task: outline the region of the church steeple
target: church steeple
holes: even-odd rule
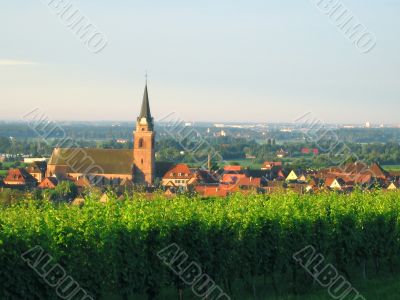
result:
[[[149,100],[147,84],[146,82],[142,104],[141,111],[139,118],[147,118],[145,119],[150,120],[152,119],[151,114]]]
[[[141,109],[140,114],[138,118],[138,123],[142,125],[148,125],[149,129],[148,127],[149,130],[153,130],[153,119],[151,115],[148,92],[147,82],[146,80],[146,84],[143,97]]]
[[[134,134],[134,174],[134,183],[150,186],[153,184],[155,175],[155,140],[154,123],[150,109],[147,82],[146,82],[140,115],[139,115],[136,126],[136,130]]]

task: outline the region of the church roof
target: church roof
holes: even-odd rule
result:
[[[147,84],[146,84],[144,92],[143,100],[140,114],[139,118],[145,118],[149,121],[152,121],[152,118],[150,108],[148,92]]]
[[[63,166],[67,168],[66,173],[76,173],[99,174],[121,174],[132,175],[133,156],[133,151],[129,149],[93,149],[71,148],[55,148],[47,165]]]

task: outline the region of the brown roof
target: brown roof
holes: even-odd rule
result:
[[[376,178],[385,179],[386,179],[389,174],[378,164],[377,163],[373,163],[370,168],[371,175]]]
[[[250,186],[259,187],[261,184],[261,178],[243,177],[241,178],[237,179],[239,180],[234,184],[241,186],[239,187],[246,186]]]
[[[242,167],[241,166],[227,165],[229,166],[224,166],[224,171],[227,172],[240,172],[242,171]]]
[[[47,177],[39,184],[38,188],[43,189],[51,189],[55,188],[58,184],[58,182],[57,178],[53,177]]]
[[[194,177],[194,175],[190,169],[186,164],[180,164],[176,165],[166,172],[166,173],[163,178],[164,179],[189,179],[193,177]]]
[[[203,196],[204,197],[226,197],[229,193],[228,189],[225,188],[219,185],[212,186],[200,185],[195,187],[196,192]]]
[[[132,173],[133,159],[133,150],[125,149],[93,149],[71,148],[56,148],[53,152],[48,164],[49,165],[67,166],[67,173],[103,174],[118,174],[131,175]]]
[[[341,186],[345,185],[346,182],[341,178],[332,177],[328,177],[325,182],[325,186],[330,187],[335,181],[336,180]]]
[[[28,184],[35,183],[37,182],[35,178],[31,175],[24,169],[10,169],[8,172],[7,177],[3,180],[7,184]]]

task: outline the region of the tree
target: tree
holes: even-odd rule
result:
[[[78,190],[77,186],[73,183],[69,181],[63,181],[57,185],[54,191],[54,193],[52,193],[51,198],[55,197],[56,198],[51,200],[61,201],[65,201],[70,202],[76,198],[78,194]]]

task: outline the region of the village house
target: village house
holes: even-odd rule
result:
[[[299,177],[298,176],[294,170],[292,170],[286,178],[286,181],[297,181]]]
[[[48,177],[44,179],[38,186],[39,189],[55,189],[58,184],[58,179],[55,177]]]
[[[236,182],[241,178],[243,178],[247,176],[247,175],[244,169],[240,166],[230,165],[226,165],[228,166],[224,166],[222,175],[220,181],[220,182],[226,184],[232,184]]]
[[[169,188],[182,188],[186,190],[187,190],[189,185],[191,185],[196,181],[196,177],[195,172],[194,172],[185,164],[180,164],[176,165],[166,172],[162,179],[162,186]]]
[[[391,191],[398,190],[400,188],[400,184],[397,182],[392,182],[392,184],[391,182],[387,188],[387,190]]]
[[[283,149],[281,149],[276,153],[278,154],[276,154],[278,158],[284,158],[288,156],[289,154],[288,152]]]
[[[282,162],[273,162],[268,161],[264,162],[261,168],[261,170],[271,171],[274,168],[282,168],[283,166]]]
[[[31,188],[36,187],[37,183],[37,180],[24,169],[20,168],[16,169],[10,169],[5,179],[4,180],[4,184],[9,187],[24,188]]]
[[[47,169],[47,165],[46,161],[34,161],[28,166],[27,171],[27,172],[35,178],[39,183],[43,181],[45,177]]]

